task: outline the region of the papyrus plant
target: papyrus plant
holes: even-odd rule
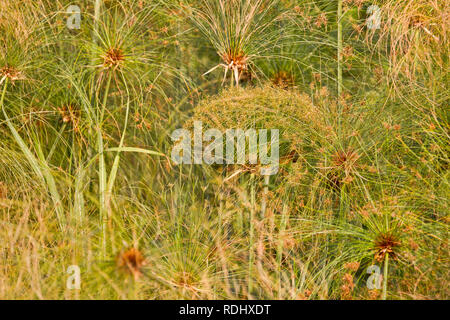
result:
[[[282,38],[281,29],[276,26],[283,18],[280,9],[279,1],[273,0],[233,0],[229,1],[223,0],[214,1],[202,0],[199,7],[192,8],[191,20],[216,51],[220,59],[220,63],[210,69],[207,74],[219,68],[224,68],[223,83],[229,73],[231,74],[230,83],[238,86],[240,80],[245,73],[253,73],[258,69],[254,61],[259,58],[269,58],[274,47],[278,45]]]

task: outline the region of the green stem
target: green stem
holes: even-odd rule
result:
[[[46,160],[48,163],[51,159],[57,147],[59,142],[61,139],[63,133],[67,125],[65,122],[58,133],[58,135],[55,140],[47,157],[46,156]]]
[[[337,31],[337,74],[337,90],[338,95],[337,99],[338,103],[337,118],[338,124],[337,129],[339,137],[342,133],[341,126],[342,128],[342,114],[343,110],[341,100],[343,86],[342,67],[342,55],[343,47],[342,24],[342,0],[338,0],[337,23],[338,30]]]
[[[94,29],[93,40],[95,44],[97,41],[98,26],[98,22],[100,17],[101,8],[102,0],[95,0],[94,13]]]
[[[231,76],[230,87],[233,88],[234,86],[234,74],[232,69],[231,72]]]
[[[389,253],[386,253],[385,257],[384,266],[383,284],[382,300],[386,300],[387,296],[387,292],[388,276],[388,267]]]
[[[264,189],[262,201],[261,206],[261,218],[264,219],[266,210],[267,202],[268,187],[270,180],[270,175],[265,175],[264,178]]]
[[[223,219],[222,221],[224,203],[223,202],[223,195],[221,191],[221,189],[219,189],[219,206],[218,225],[218,237],[220,244],[222,240],[222,236],[223,230],[222,232],[222,227]]]
[[[92,37],[93,46],[94,48],[98,41],[98,26],[101,12],[101,8],[102,0],[95,0],[94,9],[94,19],[93,32]],[[95,58],[96,58],[95,54],[95,50],[92,50],[91,57],[91,63],[93,67],[95,64]],[[91,99],[94,99],[95,84],[92,84],[91,89]]]
[[[278,298],[281,299],[281,268],[283,252],[283,245],[285,233],[288,217],[288,208],[286,204],[283,207],[283,208],[280,227],[278,243],[277,248],[276,258],[277,262],[278,284]]]
[[[111,171],[109,177],[107,186],[106,203],[109,211],[109,205],[111,197],[112,191],[117,174],[118,168],[119,168],[120,156],[121,151],[118,151],[115,157]],[[123,146],[126,132],[128,124],[129,114],[130,105],[129,102],[129,98],[127,102],[124,127],[119,145],[119,150],[121,150]]]

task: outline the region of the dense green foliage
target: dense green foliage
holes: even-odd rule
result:
[[[181,0],[28,0],[18,1],[0,0],[0,299],[449,299],[449,263],[448,230],[449,214],[449,179],[448,2],[437,0]],[[269,178],[261,177],[256,165],[175,165],[170,158],[172,147],[171,133],[177,128],[190,128],[196,119],[211,129],[280,129],[280,171]],[[67,269],[71,264],[81,267],[81,290],[67,289]],[[81,10],[80,29],[67,28],[67,6],[78,5]],[[382,286],[374,289],[367,286],[369,266],[380,266]],[[374,13],[370,5],[379,7],[380,26],[372,29],[366,22]]]

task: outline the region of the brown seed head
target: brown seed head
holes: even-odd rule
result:
[[[343,183],[351,183],[353,180],[352,174],[357,166],[356,163],[360,156],[350,148],[344,151],[339,151],[335,153],[332,157],[332,169],[327,173],[327,177],[329,182],[334,189],[339,189]]]
[[[343,284],[341,286],[341,299],[346,300],[351,300],[352,298],[352,292],[355,286],[355,285],[353,281],[353,277],[351,274],[347,273],[343,276],[342,280]]]
[[[341,167],[345,169],[346,170],[352,169],[353,166],[360,156],[350,148],[344,151],[339,151],[335,153],[332,157],[332,161],[334,166],[337,167]]]
[[[71,124],[77,130],[80,119],[80,114],[79,110],[77,110],[75,106],[74,106],[70,104],[57,109],[61,117],[61,120],[65,123]]]
[[[177,285],[181,287],[190,287],[194,285],[195,281],[193,277],[189,272],[183,271],[177,275],[175,280]]]
[[[10,81],[14,81],[20,79],[21,73],[16,68],[8,66],[5,66],[0,69],[0,76],[1,78],[5,77],[9,79]]]
[[[5,184],[1,181],[0,182],[0,199],[3,199],[7,197],[7,189]]]
[[[236,67],[240,74],[243,70],[247,70],[248,65],[247,64],[248,57],[242,52],[237,52],[237,53],[231,50],[229,50],[224,54],[223,53],[222,58],[226,65],[232,67]]]

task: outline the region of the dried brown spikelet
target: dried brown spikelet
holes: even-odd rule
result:
[[[343,3],[344,6],[350,6],[354,5],[358,7],[358,9],[361,9],[363,5],[366,0],[344,0]]]
[[[70,104],[57,109],[61,117],[61,120],[65,123],[71,124],[77,130],[80,119],[80,114],[79,110],[77,110],[75,106],[74,106]]]
[[[321,13],[317,18],[314,24],[315,24],[319,29],[322,25],[327,26],[328,22],[328,21],[327,17],[325,13]]]
[[[360,158],[360,156],[350,148],[344,151],[339,151],[335,153],[332,157],[332,161],[334,166],[337,167],[341,167],[348,171],[354,168],[354,165],[356,161]]]
[[[329,96],[329,92],[328,87],[324,86],[320,88],[318,93],[320,97],[327,97]]]
[[[347,46],[343,48],[342,54],[346,59],[351,57],[352,55],[353,57],[353,47],[351,46]]]
[[[359,269],[360,263],[358,262],[349,262],[344,265],[344,268],[349,270],[352,271],[357,271]]]
[[[351,294],[355,286],[355,285],[353,282],[353,277],[351,274],[347,273],[342,277],[343,283],[341,287],[341,299],[347,300],[351,300],[352,298]]]
[[[298,294],[296,299],[299,300],[305,300],[309,299],[309,298],[311,295],[312,294],[311,290],[306,290],[302,293],[300,293]]]
[[[1,181],[0,182],[0,199],[5,199],[7,196],[7,189],[5,184]]]
[[[379,290],[375,289],[371,290],[368,291],[368,296],[369,300],[378,300],[380,295],[380,294]]]
[[[186,287],[188,288],[193,286],[195,282],[195,280],[191,273],[184,271],[183,271],[178,274],[177,275],[175,279],[176,284],[181,287]]]
[[[20,79],[21,77],[21,72],[15,68],[13,67],[7,66],[5,66],[0,69],[0,78],[6,77],[7,78],[11,81],[15,81]]]
[[[357,161],[360,157],[353,149],[349,148],[347,150],[341,151],[337,151],[332,157],[332,166],[331,170],[327,174],[327,178],[330,186],[335,189],[339,190],[342,184],[348,184],[352,182],[353,178],[351,175],[355,170],[357,166]]]
[[[415,251],[416,250],[420,247],[419,246],[413,239],[410,239],[409,242],[409,247],[413,250]]]
[[[226,53],[222,54],[222,58],[226,65],[228,66],[237,68],[238,72],[240,73],[248,68],[248,63],[247,65],[248,58],[243,52],[239,51],[240,52],[235,52],[229,49]]]
[[[293,75],[289,72],[283,71],[279,71],[273,76],[271,80],[273,84],[274,85],[282,89],[286,89],[291,88],[293,87],[295,83],[295,79]]]

